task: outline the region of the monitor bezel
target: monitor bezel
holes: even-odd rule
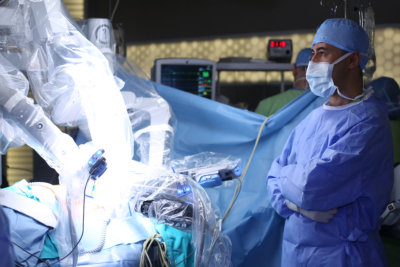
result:
[[[211,99],[215,101],[216,93],[216,71],[217,65],[216,61],[203,59],[193,58],[162,58],[160,59],[156,59],[154,65],[155,82],[162,84],[161,83],[161,70],[162,66],[169,65],[211,65],[212,67]],[[187,91],[181,90],[185,93]],[[179,90],[181,89],[177,88],[175,88]]]

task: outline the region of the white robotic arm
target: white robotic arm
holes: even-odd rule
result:
[[[132,126],[135,141],[139,144],[138,146],[140,161],[151,166],[160,167],[164,165],[169,158],[171,152],[168,143],[173,136],[174,130],[169,124],[172,114],[168,103],[162,97],[136,97],[134,93],[130,91],[122,91],[122,93]]]
[[[52,167],[59,172],[68,166],[69,171],[74,171],[70,168],[80,169],[81,166],[75,165],[70,161],[78,156],[78,148],[71,137],[61,132],[48,118],[40,107],[34,104],[32,100],[23,94],[28,88],[28,82],[21,72],[12,68],[10,63],[0,55],[0,110],[4,120],[14,126],[15,132],[19,132],[18,138],[20,138],[20,142],[26,143],[38,152],[49,164]],[[25,89],[20,87],[26,86]]]
[[[88,124],[91,139],[95,147],[102,148],[106,151],[108,161],[120,162],[130,160],[133,155],[133,138],[129,120],[120,91],[120,87],[116,82],[110,68],[107,60],[101,52],[79,32],[62,9],[61,0],[47,0],[37,1],[29,1],[31,13],[30,21],[33,31],[32,53],[27,66],[27,71],[35,98],[57,125],[64,125],[75,126],[83,122]]]

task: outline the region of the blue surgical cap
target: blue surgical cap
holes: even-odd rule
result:
[[[304,48],[298,53],[295,64],[298,67],[303,67],[308,66],[308,64],[312,57],[312,49],[310,48]]]
[[[361,69],[364,68],[368,60],[369,37],[362,27],[352,20],[344,18],[335,18],[331,19],[328,19],[323,22],[318,29],[313,40],[312,47],[316,44],[322,42],[326,43],[348,52],[359,52],[362,58],[360,64]]]
[[[400,90],[399,86],[395,80],[391,78],[387,77],[381,77],[376,79],[369,83],[367,87],[372,87],[376,96],[385,102],[388,108],[389,112],[389,119],[396,119],[400,118]]]

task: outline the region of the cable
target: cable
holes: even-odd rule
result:
[[[83,236],[84,232],[85,211],[85,194],[88,183],[91,177],[90,175],[89,175],[84,188],[83,201],[83,207],[82,226],[82,230],[81,235],[79,239],[75,245],[67,255],[57,261],[53,263],[53,265],[58,263],[60,262],[69,256],[76,248],[80,242]],[[36,258],[41,262],[43,262],[49,267],[51,267],[51,265],[44,260],[41,259],[37,256],[31,253],[25,249],[21,247],[21,246],[14,242],[11,242],[25,252],[32,256]],[[15,263],[22,267],[26,267],[17,263]]]
[[[88,164],[91,168],[83,190],[82,217],[82,229],[81,234],[78,240],[74,246],[69,253],[68,253],[63,257],[57,261],[52,264],[56,264],[60,262],[72,254],[82,240],[84,234],[85,220],[85,212],[86,196],[86,192],[87,186],[90,180],[91,179],[95,180],[103,174],[106,169],[107,164],[106,164],[105,160],[102,156],[105,150],[100,149],[93,155]],[[13,242],[13,243],[27,253],[34,256],[42,261],[40,258],[26,250],[17,244]],[[102,245],[104,245],[105,236],[102,240]],[[45,260],[46,266],[50,266]],[[95,251],[91,252],[97,252],[98,246]]]
[[[83,237],[84,233],[85,215],[85,205],[86,199],[85,195],[87,186],[90,179],[91,179],[91,175],[89,175],[85,184],[84,190],[83,193],[83,205],[82,212],[83,210],[82,219],[82,231],[80,237],[75,245],[68,254],[64,256],[64,257],[53,263],[54,264],[61,262],[63,260],[73,253],[73,252],[81,241]]]
[[[144,243],[140,263],[140,267],[146,267],[148,266],[153,267],[148,253],[148,251],[155,241],[158,247],[161,252],[160,255],[161,265],[168,267],[170,262],[166,253],[166,248],[165,243],[160,244],[156,239],[162,236],[158,234],[155,234],[147,239]],[[239,180],[239,184],[237,186],[235,190],[234,195],[226,212],[223,218],[222,222],[224,222],[229,214],[232,208],[240,193],[242,184],[246,175],[254,155],[260,139],[262,131],[266,124],[273,115],[271,115],[264,120],[260,127],[253,149],[249,159],[243,172]],[[82,231],[80,237],[75,245],[68,254],[59,260],[53,263],[54,264],[59,263],[73,253],[73,252],[81,241],[83,237],[84,233],[85,213],[85,194],[87,186],[91,176],[89,175],[84,188],[83,201],[82,227]],[[26,250],[17,244],[13,242],[11,242],[32,256],[33,256],[50,267],[50,265],[35,255]],[[179,262],[174,264],[176,266],[191,256],[193,252]],[[211,248],[211,253],[216,243],[217,242],[213,242]],[[118,0],[115,8],[114,9],[112,18],[114,14],[119,1]]]
[[[271,115],[264,120],[260,127],[254,146],[252,152],[244,170],[239,180],[239,183],[236,188],[233,196],[229,206],[223,218],[222,222],[224,222],[229,214],[231,209],[233,206],[238,197],[241,190],[241,187],[250,165],[254,155],[260,139],[262,131],[264,128],[266,124],[272,116],[273,115]],[[204,266],[208,266],[212,252],[217,242],[217,238],[215,238],[212,242],[207,260],[206,265]],[[202,235],[206,234],[205,233],[205,229],[203,227],[203,231]],[[201,242],[200,246],[204,245],[202,241],[204,240],[201,240]],[[216,229],[214,229],[214,235],[216,231]],[[201,256],[197,259],[201,259]],[[199,202],[203,204],[201,201]]]
[[[119,0],[117,0],[116,4],[115,5],[111,15],[110,20],[112,22],[116,11],[119,4]]]
[[[252,152],[244,170],[243,171],[241,176],[239,180],[239,183],[236,188],[234,194],[225,214],[222,221],[223,222],[225,221],[231,210],[240,193],[243,181],[246,175],[251,162],[254,155],[260,139],[262,131],[266,124],[273,115],[267,117],[261,125],[255,142]]]
[[[158,247],[160,253],[159,254],[161,262],[161,266],[164,267],[168,267],[170,262],[170,261],[167,255],[166,249],[166,245],[164,242],[160,243],[156,238],[160,238],[163,237],[159,234],[153,234],[155,235],[149,237],[143,244],[143,247],[140,262],[140,267],[145,267],[149,266],[152,267],[151,259],[150,258],[148,253],[149,249],[153,246],[154,241]]]
[[[43,262],[44,263],[49,267],[51,267],[51,265],[49,264],[44,260],[32,253],[22,247],[16,243],[12,241],[11,242],[12,244],[18,247],[25,252],[31,256],[32,256],[37,259],[38,259],[39,262]],[[23,265],[15,262],[16,265],[22,267],[26,267]]]
[[[190,253],[184,258],[178,262],[176,263],[176,260],[173,261],[175,261],[173,264],[171,261],[170,265],[175,266],[177,266],[182,263],[189,258],[194,254],[194,250]]]

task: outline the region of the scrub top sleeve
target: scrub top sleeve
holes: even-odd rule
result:
[[[281,167],[277,158],[273,163],[267,177],[267,187],[270,200],[272,206],[279,215],[284,218],[288,218],[291,214],[295,213],[287,207],[285,201],[285,197],[282,195],[281,190],[281,186],[280,181],[279,174]]]
[[[261,114],[265,116],[269,116],[273,113],[272,110],[272,103],[270,98],[268,98],[261,101],[260,101],[255,110],[255,113]]]
[[[280,174],[281,192],[287,199],[293,202],[300,207],[307,210],[327,210],[340,207],[350,203],[354,201],[361,196],[364,179],[380,175],[380,170],[366,163],[377,162],[385,158],[386,148],[391,140],[385,136],[385,131],[379,128],[383,127],[378,123],[373,124],[369,123],[359,123],[347,131],[345,135],[341,136],[333,136],[332,141],[320,156],[307,161],[303,159],[297,161],[306,163],[289,164],[281,168]]]

